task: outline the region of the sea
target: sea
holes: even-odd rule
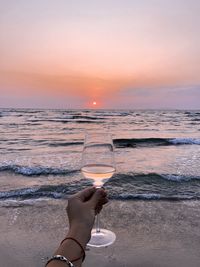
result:
[[[91,182],[83,177],[80,170],[85,132],[109,132],[112,136],[114,147],[114,153],[116,165],[116,172],[113,176],[104,186],[108,192],[109,199],[126,200],[139,200],[154,201],[166,200],[171,201],[196,200],[200,199],[200,110],[74,110],[20,109],[0,109],[0,206],[11,206],[17,203],[34,203],[42,200],[63,199],[78,191],[91,185]]]

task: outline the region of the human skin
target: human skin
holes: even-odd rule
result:
[[[90,239],[91,235],[91,231],[94,224],[95,216],[102,208],[104,204],[108,202],[107,195],[104,189],[100,188],[99,190],[94,187],[90,187],[74,195],[68,200],[67,213],[69,221],[69,230],[66,237],[71,237],[77,240],[82,246],[85,250],[87,244]],[[59,247],[53,255],[61,255],[67,258],[68,260],[73,261],[73,259],[80,258],[79,260],[73,262],[75,267],[80,267],[82,264],[82,259],[81,255],[83,254],[81,247],[73,240],[67,238]],[[67,263],[56,260],[52,260],[46,267],[66,267]]]

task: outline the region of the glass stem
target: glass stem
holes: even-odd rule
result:
[[[100,217],[99,212],[96,216],[96,233],[100,233]]]

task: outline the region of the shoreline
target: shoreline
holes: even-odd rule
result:
[[[148,267],[154,267],[158,266],[167,267],[187,266],[194,267],[198,267],[200,262],[200,201],[182,201],[178,202],[162,201],[127,201],[111,200],[101,213],[101,223],[102,227],[113,230],[117,237],[116,242],[111,246],[99,249],[93,248],[86,252],[86,259],[83,266],[91,267],[96,265],[105,267],[109,266],[122,267],[131,267],[135,266]],[[67,232],[67,218],[65,211],[66,201],[45,201],[45,200],[32,205],[5,207],[0,207],[1,224],[0,257],[3,266],[8,267],[43,266],[47,259],[54,251]]]

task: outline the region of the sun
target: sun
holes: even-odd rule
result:
[[[92,105],[93,103],[93,106],[96,106],[97,102],[96,104],[96,101],[93,101]]]

